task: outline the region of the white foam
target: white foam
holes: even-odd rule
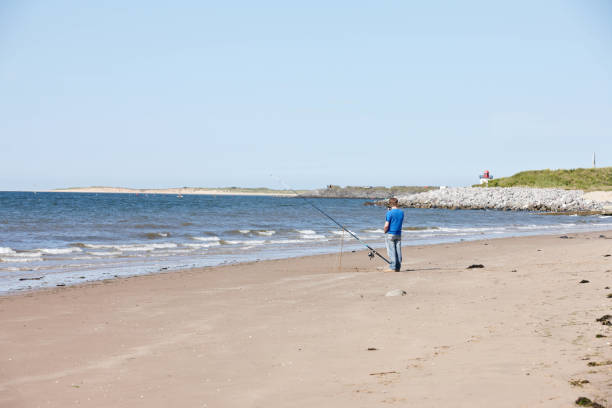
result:
[[[192,239],[200,241],[219,241],[220,239],[219,237],[215,236],[209,236],[205,237],[192,237]]]
[[[160,249],[175,248],[178,246],[176,243],[172,243],[170,242],[168,243],[164,243],[154,244],[150,245],[152,246],[156,249]]]
[[[284,244],[297,243],[301,243],[306,242],[306,240],[294,239],[280,239],[278,240],[272,240],[268,241],[269,243],[274,244]]]
[[[10,254],[14,254],[15,252],[14,250],[8,247],[0,247],[0,254],[3,255]]]
[[[173,250],[169,250],[168,253],[171,254],[186,254],[191,253],[192,250],[188,249],[177,249]]]
[[[340,236],[347,237],[351,237],[351,236],[348,232],[341,230],[342,231],[336,230],[331,230],[330,232],[335,235]]]
[[[314,240],[323,239],[327,238],[323,235],[317,234],[305,234],[301,236],[305,239],[309,239]]]
[[[111,247],[124,252],[143,252],[152,251],[156,249],[161,249],[176,248],[178,245],[174,243],[162,243],[158,244],[139,244],[117,245]]]
[[[270,236],[275,234],[277,232],[273,230],[268,230],[266,231],[256,231],[256,234],[266,236]]]
[[[42,252],[15,252],[11,254],[5,254],[5,257],[9,257],[28,258],[38,258],[42,256]]]
[[[182,245],[191,248],[204,248],[221,245],[220,242],[216,241],[215,242],[203,243],[187,243]]]
[[[151,251],[155,249],[154,247],[147,245],[143,245],[139,246],[135,245],[119,245],[114,247],[124,252],[138,252]]]
[[[384,233],[384,230],[382,229],[367,229],[363,231],[366,231],[364,232],[373,233],[382,233],[380,234]]]
[[[0,258],[0,261],[5,262],[17,263],[18,262],[22,263],[25,262],[33,262],[42,261],[42,259],[26,258],[14,257],[10,257],[12,258]]]
[[[114,246],[113,245],[95,244],[84,244],[84,247],[94,249],[103,249],[114,248]]]
[[[230,240],[228,241],[224,241],[227,242],[229,244],[236,245],[240,244],[249,245],[261,245],[265,243],[265,241],[263,240]]]
[[[240,233],[245,234],[249,234],[251,231],[247,229],[248,230],[239,230]]]
[[[316,234],[316,232],[312,230],[295,230],[301,234],[305,235],[309,235]]]
[[[69,248],[45,248],[39,249],[37,250],[41,252],[44,254],[54,255],[59,254],[67,254],[75,252],[82,252],[82,249],[77,247],[71,247]]]
[[[86,253],[97,256],[113,256],[120,255],[123,253],[120,251],[91,251]]]

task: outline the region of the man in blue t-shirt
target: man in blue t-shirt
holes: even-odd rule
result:
[[[398,208],[398,202],[397,198],[393,197],[389,199],[389,206],[390,208],[386,215],[386,220],[384,228],[384,232],[386,235],[386,242],[387,252],[390,259],[389,271],[393,271],[397,272],[400,271],[402,258],[401,247],[401,235],[404,213],[402,210]]]

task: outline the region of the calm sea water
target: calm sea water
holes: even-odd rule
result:
[[[270,259],[362,249],[361,245],[300,198],[187,195],[181,198],[173,195],[0,192],[0,294],[10,292],[124,276],[152,273],[167,270],[198,266],[208,266],[262,259]],[[424,209],[406,209],[402,244],[411,245],[511,236],[612,229],[612,218],[601,217],[555,216],[522,212],[475,211]],[[386,209],[364,205],[365,199],[314,199],[314,203],[374,247],[384,248],[383,226]]]

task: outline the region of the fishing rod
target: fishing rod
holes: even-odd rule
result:
[[[309,204],[318,211],[337,225],[343,230],[345,231],[367,248],[370,252],[368,254],[369,258],[373,259],[375,255],[376,255],[382,259],[388,264],[390,264],[390,261],[369,245],[358,237],[358,236],[346,228],[333,218],[313,203],[301,195],[291,188],[287,188],[287,186],[285,186],[288,190],[292,192],[298,197],[302,199]]]

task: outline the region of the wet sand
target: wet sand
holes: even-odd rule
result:
[[[404,248],[404,264],[400,273],[381,272],[379,261],[369,261],[364,252],[343,254],[341,271],[338,254],[190,270],[0,297],[0,407],[362,407],[385,406],[456,407],[570,407],[582,395],[605,406],[612,403],[612,329],[596,319],[612,312],[612,255],[612,231],[580,234],[515,238]],[[395,289],[405,290],[406,296],[388,297],[384,294]],[[484,268],[466,268],[481,263]]]

